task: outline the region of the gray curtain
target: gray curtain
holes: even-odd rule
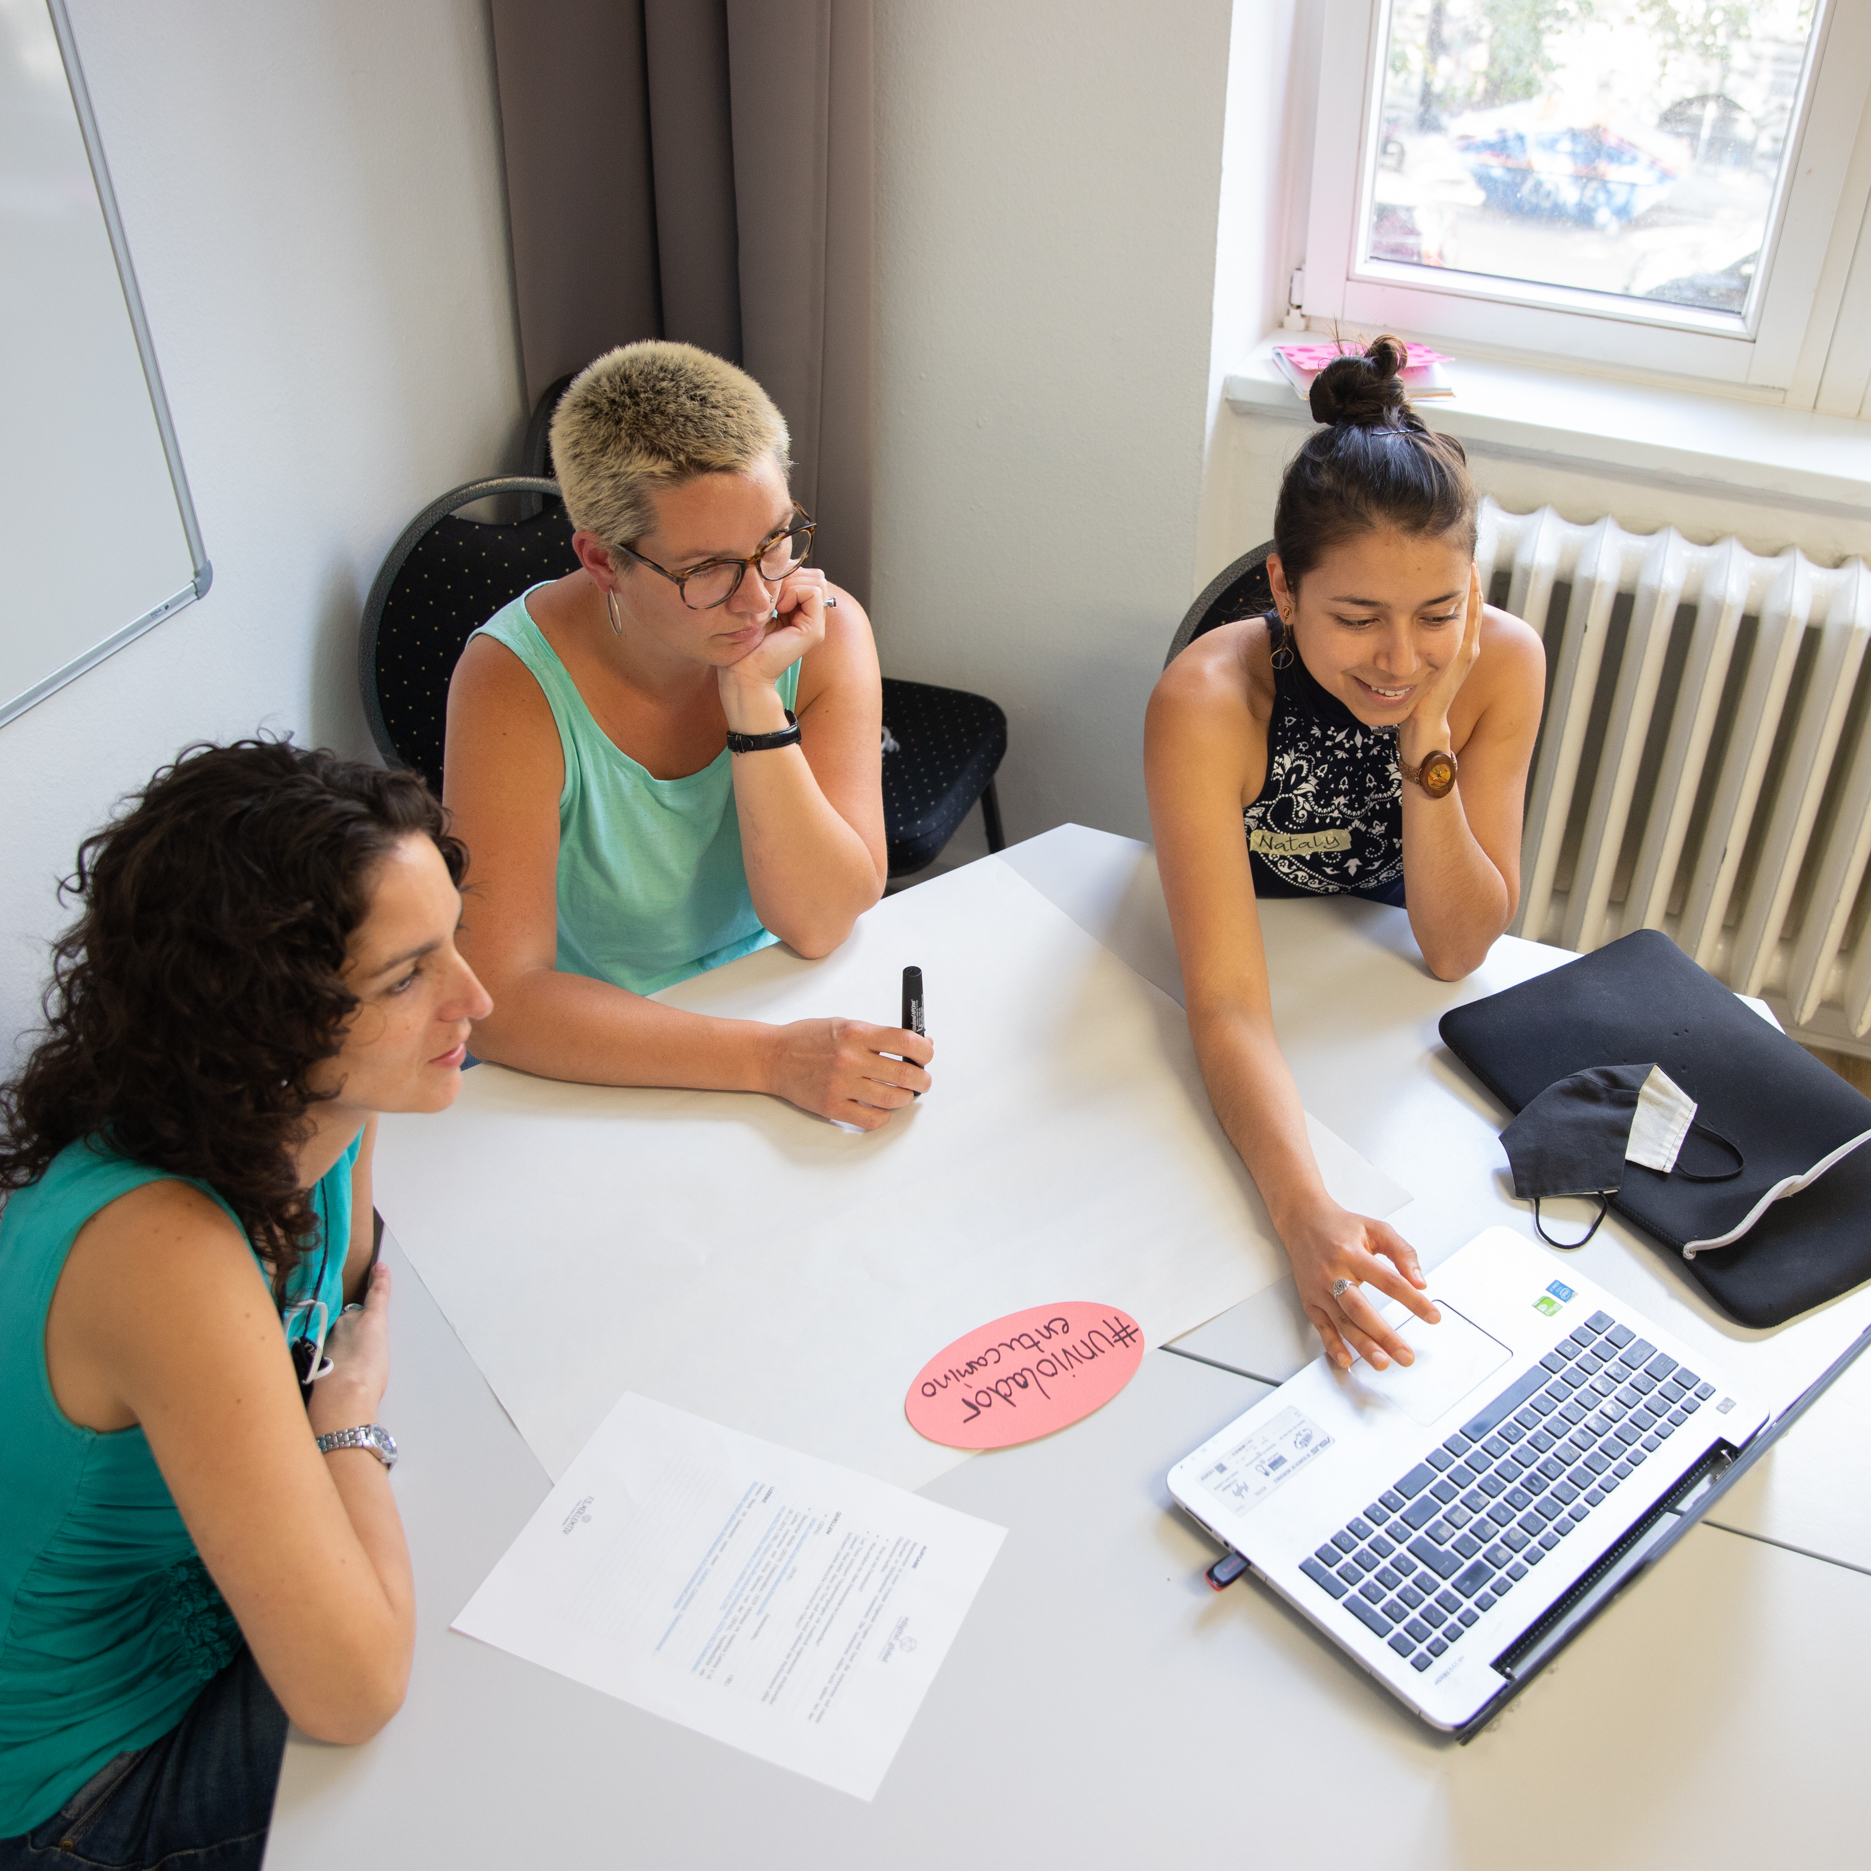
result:
[[[865,599],[870,575],[874,373],[872,0],[491,0],[520,328],[529,398],[614,345],[657,336],[689,341],[740,363],[773,394],[791,429],[796,497],[821,522],[815,561]]]

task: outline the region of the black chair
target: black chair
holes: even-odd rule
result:
[[[1234,561],[1215,577],[1191,605],[1177,629],[1165,659],[1165,667],[1196,638],[1223,624],[1259,615],[1273,608],[1274,600],[1265,563],[1274,546],[1269,540]]]
[[[470,633],[530,586],[577,570],[571,526],[553,481],[538,476],[510,476],[470,482],[451,490],[423,509],[398,538],[381,567],[366,601],[359,641],[360,690],[371,735],[387,764],[419,770],[438,796],[441,790],[448,685]],[[527,496],[535,510],[530,516],[504,523],[464,520],[458,510],[490,496]]]
[[[550,424],[559,402],[574,379],[574,372],[556,379],[542,394],[531,415],[522,446],[520,474],[557,480],[550,450]],[[526,496],[521,503],[521,517],[532,518],[542,503],[539,496]]]
[[[883,792],[889,877],[894,880],[913,875],[932,863],[979,799],[990,852],[1005,848],[994,775],[1007,747],[1007,716],[992,700],[969,692],[885,677],[882,685],[884,727]]]

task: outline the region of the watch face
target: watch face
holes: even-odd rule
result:
[[[398,1454],[397,1446],[390,1434],[379,1425],[369,1424],[330,1433],[317,1439],[320,1450],[363,1449],[371,1451],[387,1466],[393,1466]]]
[[[1456,778],[1456,764],[1449,754],[1439,752],[1431,755],[1425,760],[1420,770],[1420,783],[1424,792],[1433,799],[1443,797],[1453,788]]]

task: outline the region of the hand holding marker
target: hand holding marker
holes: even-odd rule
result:
[[[904,968],[902,978],[902,1000],[900,1026],[920,1037],[926,1037],[924,1018],[923,983],[922,972],[919,967],[909,966]],[[921,1093],[912,1093],[913,1097],[919,1098]]]

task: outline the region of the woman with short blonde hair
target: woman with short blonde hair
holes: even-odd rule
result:
[[[929,1043],[902,1030],[837,1019],[774,1025],[693,1015],[647,998],[661,988],[780,940],[808,958],[829,954],[880,895],[887,875],[880,776],[881,686],[869,623],[858,603],[806,563],[815,525],[789,494],[786,423],[762,388],[737,367],[688,345],[653,340],[608,352],[573,380],[552,420],[552,454],[573,526],[579,570],[518,597],[469,640],[450,687],[444,795],[475,855],[475,916],[463,943],[499,1009],[476,1033],[479,1054],[541,1075],[589,1082],[768,1091],[824,1116],[875,1129],[928,1084]]]
[[[632,541],[654,529],[654,496],[706,473],[747,473],[768,458],[783,476],[790,470],[788,430],[781,412],[757,382],[733,365],[690,345],[647,341],[609,353],[580,375],[559,402],[550,427],[551,460],[574,527],[609,542]]]

